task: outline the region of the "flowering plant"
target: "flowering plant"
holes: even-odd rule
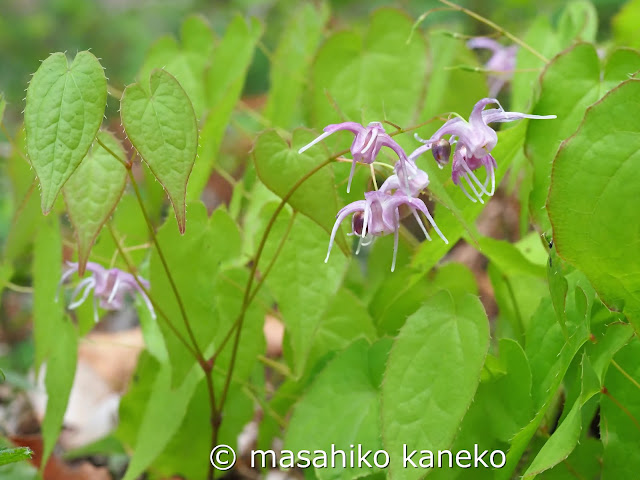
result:
[[[640,95],[640,54],[635,49],[633,9],[625,7],[600,34],[596,8],[584,1],[569,2],[547,19],[539,5],[491,9],[492,19],[446,0],[416,19],[396,8],[380,8],[365,16],[336,2],[255,3],[252,16],[233,15],[224,1],[182,21],[180,40],[165,35],[143,55],[125,31],[119,30],[117,49],[96,38],[91,52],[11,56],[3,72],[16,72],[27,63],[33,71],[24,102],[10,83],[0,102],[0,253],[0,370],[0,442],[28,443],[37,430],[32,462],[20,472],[4,462],[28,459],[32,450],[0,447],[0,478],[50,480],[52,465],[74,479],[76,463],[92,478],[270,478],[281,474],[323,480],[450,478],[632,478],[640,468],[640,362],[640,214],[635,203],[640,191],[640,121],[635,111]],[[33,18],[26,25],[7,18],[2,39],[34,32]],[[68,52],[78,51],[66,29],[60,29]],[[128,13],[120,20],[129,27],[138,17]],[[113,26],[108,15],[90,24]],[[68,14],[57,10],[46,28]]]

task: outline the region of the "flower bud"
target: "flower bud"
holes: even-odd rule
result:
[[[432,144],[432,153],[434,158],[438,164],[441,168],[445,165],[449,163],[451,152],[451,146],[448,140],[442,138]]]

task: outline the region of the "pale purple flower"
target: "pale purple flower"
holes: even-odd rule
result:
[[[406,162],[406,155],[401,147],[386,133],[384,128],[380,122],[371,122],[367,127],[355,122],[345,122],[338,124],[332,124],[327,126],[323,129],[324,133],[305,146],[299,149],[298,153],[302,153],[314,145],[335,132],[343,130],[349,131],[355,135],[353,142],[350,149],[353,159],[352,165],[348,181],[347,192],[349,192],[352,180],[355,170],[356,163],[370,164],[374,162],[381,148],[385,146],[393,150],[398,156],[401,162]]]
[[[395,164],[394,169],[395,173],[387,178],[380,188],[380,191],[387,193],[403,188],[404,192],[413,197],[417,197],[422,191],[426,189],[429,183],[429,178],[427,173],[417,167],[414,160],[408,160],[402,164],[400,160]]]
[[[416,210],[422,211],[433,228],[445,243],[449,243],[435,223],[426,206],[422,200],[407,195],[398,189],[392,194],[379,190],[365,193],[365,200],[355,201],[341,209],[336,216],[336,221],[332,230],[325,264],[328,260],[338,228],[348,215],[352,214],[352,235],[360,236],[357,254],[361,246],[370,244],[376,237],[394,233],[394,247],[391,271],[394,271],[395,267],[398,244],[398,235],[400,224],[400,215],[399,208],[403,205],[409,206],[427,239],[432,240]]]
[[[142,297],[154,320],[156,315],[151,301],[137,282],[134,275],[116,268],[106,269],[97,263],[88,262],[85,269],[92,274],[81,280],[75,288],[71,296],[71,302],[68,306],[69,310],[74,310],[84,303],[93,289],[94,295],[94,320],[98,321],[96,302],[98,298],[100,307],[107,310],[121,310],[124,306],[125,295],[138,293]],[[74,273],[78,272],[79,263],[67,262],[69,269],[65,271],[61,277],[60,286]],[[149,282],[139,276],[138,278],[145,289],[149,290]]]
[[[441,168],[448,162],[448,158],[443,158],[446,153],[447,157],[451,149],[446,149],[442,141],[444,136],[449,135],[448,143],[452,145],[457,143],[454,155],[452,170],[452,178],[455,184],[460,186],[466,196],[475,202],[476,198],[483,204],[482,195],[492,196],[495,192],[495,172],[497,164],[491,153],[498,140],[497,134],[488,124],[492,123],[509,122],[525,118],[534,119],[555,119],[556,115],[548,115],[544,116],[505,111],[496,98],[485,98],[477,102],[472,111],[468,121],[458,117],[450,119],[427,140],[422,140],[416,135],[417,139],[425,144],[414,151],[409,157],[407,164],[434,147],[439,147],[434,153],[434,157]],[[485,167],[487,175],[485,181],[481,182],[473,172],[480,167]],[[466,189],[462,180],[474,191],[475,198],[471,197]],[[483,110],[488,104],[497,104],[498,108]],[[491,189],[487,189],[490,181]]]
[[[486,49],[491,50],[492,55],[484,66],[488,71],[489,95],[492,97],[496,96],[502,88],[512,77],[516,64],[517,45],[505,47],[493,39],[482,37],[478,37],[472,39],[467,42],[467,46],[472,49]]]

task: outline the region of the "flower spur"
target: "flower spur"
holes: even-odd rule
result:
[[[116,268],[106,269],[96,262],[88,262],[85,270],[92,272],[90,276],[80,281],[73,291],[68,309],[73,311],[85,302],[90,292],[94,290],[94,320],[98,322],[96,299],[100,300],[100,307],[107,310],[121,310],[124,306],[124,298],[127,293],[132,294],[137,292],[141,296],[154,320],[156,316],[152,303],[145,292],[140,286],[133,275],[129,273]],[[66,262],[70,268],[63,273],[59,283],[59,287],[74,273],[78,272],[78,263]],[[149,282],[143,278],[137,277],[145,289],[149,289]]]
[[[345,122],[337,124],[332,124],[327,126],[323,129],[324,133],[319,136],[311,142],[298,150],[298,153],[302,153],[325,138],[338,131],[344,130],[353,133],[355,137],[350,149],[353,159],[347,187],[347,193],[349,193],[355,169],[356,163],[371,164],[374,162],[381,148],[385,146],[393,150],[398,156],[403,165],[406,161],[406,155],[404,151],[386,132],[383,126],[380,122],[371,122],[365,127],[355,122]]]
[[[433,149],[433,155],[440,167],[449,162],[450,146],[456,144],[452,168],[452,178],[455,184],[459,186],[470,200],[483,202],[482,195],[492,196],[495,192],[495,172],[497,164],[491,153],[498,140],[497,133],[487,124],[494,123],[509,122],[525,118],[532,119],[555,119],[556,115],[548,115],[544,116],[505,111],[496,98],[484,98],[477,102],[473,108],[468,121],[458,117],[450,119],[427,140],[423,140],[416,135],[417,139],[425,144],[409,155],[409,160],[412,161],[425,152]],[[480,167],[484,167],[487,173],[486,180],[482,183],[473,172]],[[461,180],[464,180],[474,193],[475,198],[470,195]],[[486,105],[495,104],[499,107],[485,110]],[[443,139],[445,135],[449,135],[449,139]],[[488,189],[489,181],[493,187]]]

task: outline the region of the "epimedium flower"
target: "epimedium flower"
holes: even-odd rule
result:
[[[437,163],[441,168],[448,163],[452,145],[456,144],[452,168],[452,178],[455,184],[459,186],[470,200],[483,202],[482,195],[492,196],[495,192],[495,172],[497,164],[491,153],[498,140],[497,133],[488,124],[493,123],[509,122],[525,118],[532,119],[555,119],[556,115],[534,115],[515,112],[508,112],[504,110],[496,98],[484,98],[477,102],[473,108],[468,121],[459,117],[455,117],[449,120],[441,127],[426,141],[416,135],[416,139],[426,144],[416,149],[408,158],[408,164],[425,152],[431,149]],[[484,182],[480,181],[473,171],[485,167],[487,177]],[[476,197],[471,196],[465,187],[463,181],[469,186]],[[496,104],[498,108],[484,110],[487,105]],[[491,182],[491,189],[487,188]],[[448,139],[443,138],[448,135]]]
[[[386,193],[390,193],[401,188],[412,197],[417,197],[419,193],[426,189],[429,183],[429,178],[427,173],[418,168],[414,160],[408,160],[403,164],[399,160],[394,167],[394,174],[388,177],[379,189]]]
[[[512,78],[516,63],[516,56],[518,47],[516,45],[508,46],[503,46],[498,42],[490,38],[484,37],[478,37],[469,40],[466,45],[472,49],[486,49],[492,52],[491,56],[484,66],[488,71],[489,95],[494,98],[507,82]]]
[[[350,150],[353,160],[348,181],[347,192],[350,192],[350,188],[355,170],[356,163],[371,164],[374,162],[381,148],[386,146],[394,151],[403,165],[406,161],[406,155],[403,149],[386,132],[383,126],[380,122],[370,122],[366,128],[357,122],[344,122],[337,124],[332,124],[327,126],[323,129],[324,133],[308,144],[299,149],[298,153],[302,153],[328,136],[338,131],[344,130],[353,133],[355,137],[351,146]]]
[[[124,306],[125,295],[138,293],[142,297],[154,320],[156,316],[152,303],[133,275],[129,273],[116,268],[106,269],[96,262],[87,262],[86,269],[91,275],[81,280],[72,292],[71,299],[68,309],[74,310],[84,303],[93,289],[94,295],[94,320],[98,322],[98,315],[96,302],[98,298],[100,307],[107,310],[121,310]],[[74,274],[78,272],[78,263],[66,262],[69,268],[61,275],[60,286]],[[145,289],[149,289],[149,282],[139,276],[138,278]]]
[[[365,200],[355,201],[341,209],[336,216],[336,221],[332,230],[325,263],[328,261],[337,231],[341,224],[348,216],[352,214],[352,230],[351,235],[356,235],[360,237],[356,255],[362,245],[368,245],[377,237],[394,233],[394,246],[391,272],[395,269],[400,223],[400,209],[403,205],[409,207],[420,226],[427,239],[432,240],[417,212],[417,209],[424,214],[433,228],[444,242],[449,243],[437,226],[423,201],[408,195],[398,188],[393,194],[383,190],[365,192]]]

